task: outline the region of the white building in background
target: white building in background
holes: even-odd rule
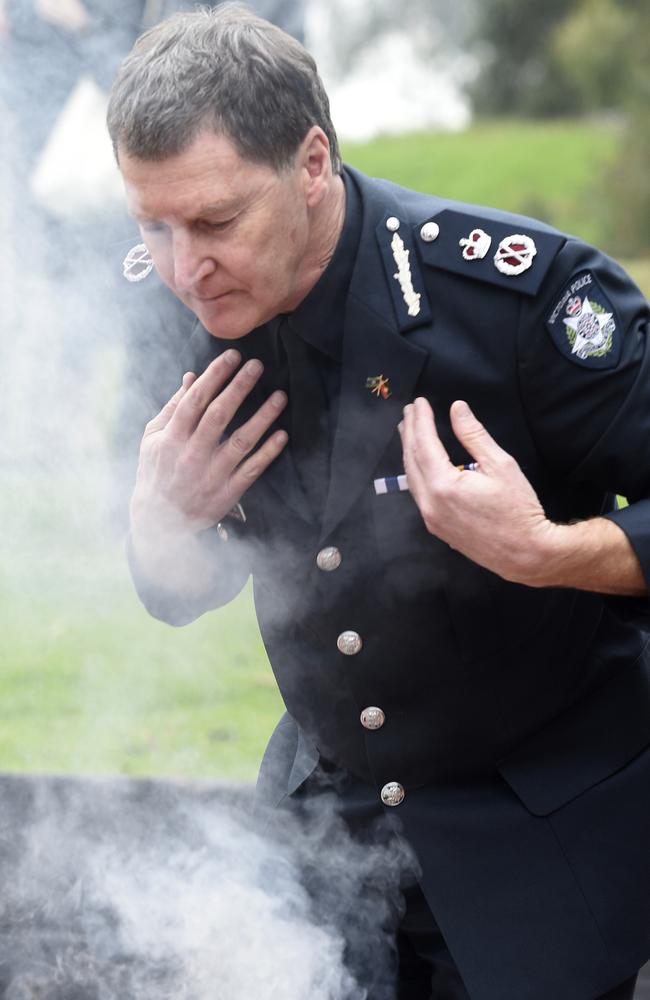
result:
[[[454,28],[444,21],[445,0],[430,0],[426,21],[417,15],[423,6],[414,0],[393,4],[394,16],[388,14],[383,0],[307,0],[306,46],[314,55],[330,97],[333,120],[341,139],[364,141],[379,135],[432,129],[461,130],[471,121],[471,105],[463,89],[476,71],[476,61],[463,53],[461,45],[454,38]]]

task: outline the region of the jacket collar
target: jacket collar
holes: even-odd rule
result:
[[[397,283],[395,261],[387,259],[383,234],[386,230],[386,218],[399,219],[407,242],[412,229],[394,189],[382,186],[354,170],[349,170],[361,193],[363,208],[362,231],[358,255],[349,290],[345,321],[341,397],[332,458],[329,490],[323,519],[322,540],[329,536],[364,491],[373,489],[373,473],[401,419],[404,406],[412,400],[413,391],[427,356],[425,350],[408,341],[404,335],[404,327],[412,328],[416,323],[411,318],[405,323],[406,309],[398,315],[389,278]],[[389,379],[390,397],[378,395],[366,386],[367,379],[380,375]],[[424,286],[420,281],[416,254],[411,252],[414,281],[423,297],[422,322],[428,321],[429,313]]]

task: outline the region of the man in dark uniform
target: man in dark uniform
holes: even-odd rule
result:
[[[109,109],[109,126],[143,244],[123,265],[135,292],[160,297],[151,266],[171,291],[179,389],[146,426],[131,509],[130,558],[138,591],[151,614],[178,626],[233,598],[252,572],[262,635],[287,708],[264,759],[259,792],[270,805],[309,799],[329,775],[350,825],[360,831],[381,812],[397,820],[421,867],[419,887],[409,887],[399,939],[400,997],[466,1000],[623,1000],[633,995],[635,974],[650,952],[650,707],[645,653],[650,567],[650,382],[646,369],[647,303],[623,271],[604,255],[535,221],[424,196],[342,168],[327,101],[312,60],[298,43],[242,8],[228,7],[171,19],[142,38],[118,74]],[[631,506],[616,510],[615,493],[629,497]]]

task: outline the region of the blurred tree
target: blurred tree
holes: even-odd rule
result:
[[[618,108],[634,89],[636,69],[629,56],[636,43],[635,35],[637,26],[626,10],[626,4],[612,0],[582,0],[554,31],[551,44],[556,62],[580,99],[581,106],[587,111]]]
[[[608,247],[615,253],[626,256],[650,254],[650,0],[547,0],[542,4],[535,0],[484,0],[478,9],[474,37],[482,68],[470,91],[478,114],[517,114],[535,117],[569,115],[580,113],[605,113],[617,115],[624,131],[620,158],[607,170],[599,196],[594,196],[594,207],[604,219],[609,236]]]
[[[650,20],[649,0],[581,0],[557,30],[552,43],[555,56],[575,91],[580,94],[582,107],[590,111],[618,111],[621,115],[624,131],[620,155],[604,177],[602,204],[607,217],[608,243],[614,253],[627,256],[646,255],[650,252]]]
[[[470,92],[476,112],[480,114],[517,114],[536,117],[572,114],[580,109],[581,95],[558,59],[552,43],[557,30],[575,5],[575,0],[518,0],[483,0],[478,8],[473,35],[482,68]]]

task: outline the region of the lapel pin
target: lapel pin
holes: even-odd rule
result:
[[[391,244],[393,257],[398,269],[394,276],[400,285],[409,316],[415,317],[419,315],[421,310],[420,302],[421,294],[416,292],[413,286],[411,270],[409,260],[410,254],[398,232],[395,232]]]
[[[130,282],[138,282],[146,278],[151,272],[154,266],[153,261],[145,244],[138,244],[130,249],[123,262],[123,276]]]
[[[370,389],[372,393],[384,399],[391,397],[391,391],[389,385],[389,378],[384,378],[383,374],[378,376],[370,377],[366,378],[366,388]]]

